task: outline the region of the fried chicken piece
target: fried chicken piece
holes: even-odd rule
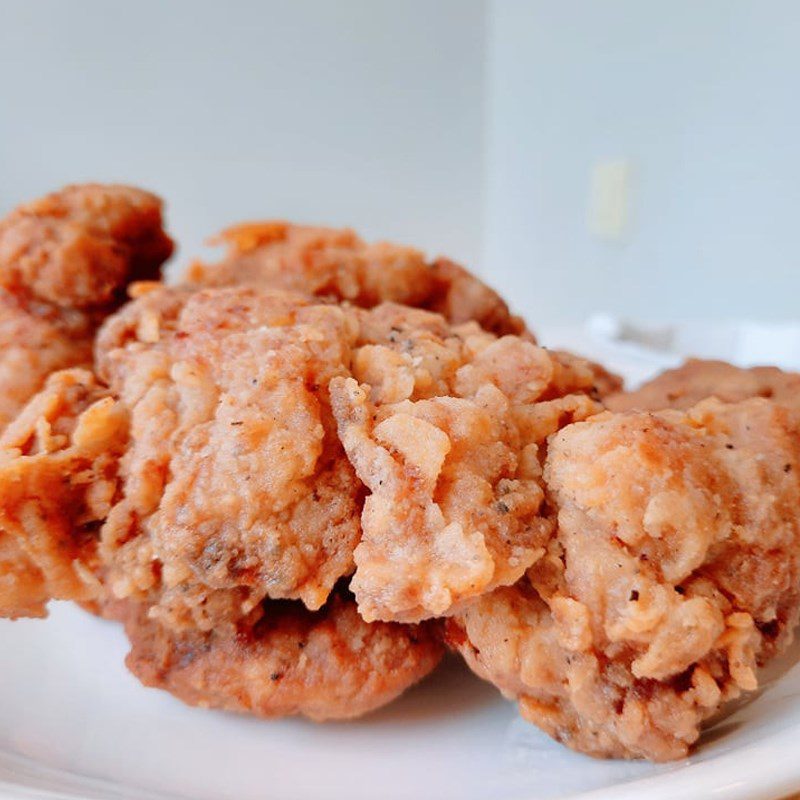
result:
[[[72,186],[17,209],[0,222],[0,431],[5,428],[33,395],[41,389],[48,375],[57,370],[91,364],[93,340],[98,323],[123,299],[126,282],[135,278],[157,276],[161,263],[172,253],[172,243],[162,229],[161,203],[155,196],[132,187],[91,185]],[[17,538],[0,528],[0,616],[42,615],[49,582]],[[57,387],[49,387],[45,395],[51,398]]]
[[[606,399],[607,406],[614,411],[639,410],[659,410],[667,408],[687,409],[704,399],[713,396],[724,402],[733,403],[753,397],[770,398],[784,405],[800,409],[800,374],[785,372],[775,367],[739,368],[722,361],[691,359],[679,367],[662,373],[635,391],[626,393],[616,392]]]
[[[213,242],[227,245],[227,255],[217,264],[193,263],[184,277],[188,282],[208,286],[251,285],[305,292],[368,308],[389,301],[439,312],[454,324],[476,321],[484,328],[499,335],[514,334],[530,336],[520,318],[511,315],[507,306],[499,295],[462,267],[443,257],[428,264],[420,250],[383,242],[367,244],[351,230],[295,225],[279,221],[240,224],[225,230]]]
[[[443,483],[461,481],[442,495],[454,509],[445,513],[459,523],[477,526],[466,534],[474,539],[489,537],[497,567],[486,581],[513,582],[538,554],[544,528],[536,516],[543,495],[536,474],[520,482],[514,479],[521,458],[518,429],[534,430],[529,420],[522,421],[526,402],[558,396],[573,384],[589,389],[593,374],[576,361],[562,366],[544,351],[513,336],[499,341],[509,345],[516,342],[540,359],[547,376],[540,387],[524,387],[519,404],[521,422],[513,423],[510,408],[496,412],[503,390],[487,385],[478,403],[471,398],[489,378],[464,373],[464,399],[435,396],[453,393],[460,369],[478,350],[498,340],[474,324],[452,327],[440,315],[387,303],[369,311],[316,302],[304,296],[250,287],[192,291],[190,288],[160,289],[142,297],[109,322],[98,339],[98,365],[102,376],[131,411],[131,450],[125,455],[125,499],[114,510],[102,534],[110,582],[116,595],[150,599],[156,592],[153,614],[172,628],[199,627],[207,631],[222,621],[234,621],[266,598],[301,599],[311,609],[320,608],[337,580],[353,571],[353,553],[365,527],[360,519],[365,490],[342,450],[330,405],[328,386],[334,394],[351,373],[370,387],[375,400],[428,400],[429,415],[439,416],[422,431],[439,425],[458,428],[450,463],[456,464]],[[398,590],[417,593],[420,581],[437,581],[405,566],[403,553],[397,552],[395,584],[413,584]],[[422,543],[426,551],[439,546],[454,571],[463,570],[460,553],[447,549],[457,543],[453,530],[440,534],[441,543]],[[470,506],[482,502],[493,487],[474,470],[483,470],[505,496],[507,511]],[[586,398],[567,413],[596,413],[599,406]],[[457,509],[456,492],[474,491],[463,512]],[[532,442],[522,469],[535,470],[536,445]],[[414,621],[428,613],[422,608],[416,616],[392,612],[391,620]],[[382,580],[375,557],[361,571]],[[508,423],[490,418],[494,412],[508,416]],[[472,578],[471,592],[479,593],[483,586]],[[383,427],[410,419],[408,412]],[[491,440],[495,434],[508,438],[508,444]],[[372,621],[360,595],[361,610]]]
[[[364,503],[361,541],[355,552],[356,571],[351,584],[363,618],[410,622],[452,613],[462,604],[496,586],[515,583],[542,553],[552,526],[541,512],[544,499],[538,448],[559,425],[599,412],[600,406],[583,393],[592,390],[594,375],[585,363],[572,358],[565,361],[517,336],[497,338],[473,323],[450,327],[438,314],[387,304],[361,314],[360,332],[352,363],[353,378],[335,377],[329,386],[340,438],[358,476],[372,492]]]
[[[124,497],[114,508],[102,532],[102,556],[109,569],[108,579],[115,595],[154,602],[153,614],[172,627],[210,629],[223,621],[235,621],[267,597],[300,599],[311,609],[320,608],[338,579],[352,571],[352,554],[360,532],[358,519],[363,491],[339,445],[326,396],[330,377],[345,372],[353,333],[348,311],[300,295],[242,287],[195,292],[186,288],[155,288],[111,319],[98,338],[98,370],[131,415],[131,443],[123,462]]]
[[[136,188],[116,185],[85,184],[70,186],[18,208],[0,222],[0,286],[13,293],[30,296],[58,307],[74,309],[108,308],[124,300],[124,287],[133,280],[157,279],[162,263],[172,254],[173,244],[162,228],[161,202],[156,196]]]
[[[115,503],[102,524],[97,556],[112,594],[152,605],[150,614],[172,629],[210,629],[235,623],[266,599],[301,599],[310,610],[321,607],[336,582],[357,569],[356,585],[364,615],[373,620],[371,588],[384,579],[383,554],[396,566],[396,575],[381,591],[388,596],[387,621],[411,621],[450,611],[462,600],[499,584],[514,582],[541,553],[548,528],[539,511],[542,499],[538,446],[558,426],[601,410],[590,397],[593,371],[574,359],[564,362],[519,337],[497,338],[474,323],[454,327],[437,314],[387,303],[370,310],[319,302],[310,296],[249,287],[202,290],[153,286],[106,323],[97,340],[97,373],[127,417],[128,437],[116,471]],[[359,433],[348,415],[352,390],[376,407],[376,421]],[[372,471],[369,448],[391,463],[396,479],[390,490]],[[428,458],[439,446],[441,478],[431,469],[421,481],[415,457]],[[389,503],[389,517],[410,528],[386,526],[375,513]],[[345,450],[374,494],[361,520],[366,491]],[[354,566],[354,550],[363,538],[362,560]],[[335,421],[329,389],[339,397]],[[413,508],[416,501],[427,504],[424,517]],[[465,551],[476,555],[473,563],[464,562]],[[54,526],[72,524],[62,517]]]
[[[0,437],[0,616],[45,616],[45,604],[49,598],[88,600],[97,595],[96,558],[97,529],[109,513],[116,489],[115,470],[126,436],[126,414],[88,371],[75,369],[55,373],[40,392]]]
[[[98,323],[124,299],[125,287],[130,280],[157,276],[162,262],[172,253],[172,242],[162,229],[161,204],[157,197],[129,186],[74,185],[16,209],[0,222],[0,430],[42,386],[47,375],[58,369],[90,365],[93,338]]]
[[[518,698],[522,715],[568,746],[596,756],[644,757],[660,761],[683,757],[699,736],[700,725],[727,701],[757,686],[755,668],[790,642],[800,606],[800,524],[797,513],[800,461],[799,421],[790,410],[762,398],[728,405],[710,399],[685,412],[607,414],[564,428],[551,439],[544,473],[558,517],[558,528],[546,554],[515,587],[497,589],[448,622],[448,639],[478,674],[496,684],[509,698]]]
[[[293,601],[269,601],[257,622],[240,621],[235,631],[187,631],[177,634],[147,616],[145,608],[133,606],[124,625],[132,647],[125,664],[144,685],[164,689],[190,705],[275,717],[300,714],[317,721],[358,717],[386,704],[431,672],[441,659],[443,647],[433,625],[408,626],[391,623],[365,623],[358,614],[353,600],[335,592],[321,610],[312,612]]]
[[[46,303],[15,295],[0,288],[0,432],[9,423],[35,393],[40,390],[48,374],[60,369],[90,365],[92,360],[92,339],[95,325],[83,312],[56,308]]]

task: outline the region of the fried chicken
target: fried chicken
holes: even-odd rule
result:
[[[278,221],[239,224],[226,230],[211,241],[227,245],[227,254],[220,262],[213,264],[193,263],[185,275],[186,282],[208,286],[251,285],[303,292],[368,308],[388,301],[439,312],[454,324],[474,321],[497,335],[514,334],[530,336],[521,318],[511,315],[506,304],[499,295],[462,267],[443,257],[429,263],[418,249],[382,242],[367,244],[351,230],[295,225]]]
[[[153,286],[106,323],[97,341],[97,373],[125,422],[123,455],[101,473],[114,482],[113,505],[100,525],[93,558],[103,564],[104,580],[116,597],[151,604],[151,614],[172,629],[210,629],[239,621],[266,599],[299,599],[311,610],[321,607],[337,581],[357,570],[353,586],[364,618],[411,622],[452,611],[461,601],[498,585],[514,582],[541,554],[549,529],[540,512],[543,496],[537,450],[544,438],[566,422],[596,413],[601,407],[588,396],[595,376],[591,368],[576,360],[562,361],[518,336],[497,338],[473,323],[452,327],[441,315],[388,303],[367,311],[283,291],[242,287],[202,290]],[[75,524],[68,503],[45,522],[21,514],[12,496],[0,508],[0,519],[22,519],[16,535],[34,540]],[[29,454],[20,451],[7,469],[40,470]],[[393,473],[384,487],[375,466]],[[386,558],[395,573],[386,581]],[[365,505],[366,485],[373,493]]]
[[[82,600],[96,599],[101,588],[97,575],[96,531],[108,515],[115,495],[117,465],[126,439],[127,425],[126,414],[87,370],[74,369],[57,372],[0,437],[0,616],[44,616],[46,603],[50,598]]]
[[[172,242],[162,229],[161,202],[153,195],[130,186],[74,185],[16,209],[0,222],[0,432],[5,428],[33,395],[41,389],[47,376],[56,370],[91,364],[93,341],[97,325],[124,299],[125,285],[131,280],[157,276],[161,265],[172,252]],[[33,545],[11,536],[0,527],[0,616],[42,615],[48,594],[58,594],[63,577],[59,570],[47,578],[28,552]],[[51,411],[42,404],[60,390],[50,386],[36,407],[44,421]],[[16,432],[4,436],[5,446],[18,447]],[[24,419],[14,427],[18,432],[28,424]]]
[[[124,623],[132,648],[126,664],[145,685],[163,688],[190,704],[274,717],[300,713],[314,719],[355,717],[387,703],[434,668],[442,654],[440,630],[476,672],[519,701],[523,715],[569,746],[595,755],[667,759],[685,756],[703,724],[723,703],[757,686],[756,667],[787,647],[800,614],[800,410],[793,398],[798,377],[766,368],[744,371],[716,362],[693,362],[626,396],[616,375],[571,354],[544,350],[490,288],[446,258],[429,263],[413,248],[364,243],[351,231],[266,223],[237,226],[221,235],[229,253],[216,265],[193,264],[182,284],[171,288],[153,280],[171,250],[156,197],[125,187],[73,187],[17,211],[0,224],[0,338],[12,343],[0,358],[0,426],[28,403],[0,435],[0,616],[44,616],[49,599],[73,599]],[[102,322],[120,303],[130,280],[133,300]]]
[[[523,715],[568,746],[594,755],[664,760],[683,757],[698,737],[701,723],[727,701],[757,686],[755,667],[788,645],[797,622],[800,603],[800,522],[798,518],[800,447],[798,420],[791,410],[761,398],[731,405],[710,399],[685,412],[605,414],[565,428],[551,438],[544,474],[559,525],[546,553],[515,587],[496,589],[448,622],[448,639],[478,674],[496,684],[509,697],[518,698]]]
[[[353,600],[336,591],[321,610],[312,613],[295,601],[269,601],[265,612],[255,624],[239,623],[235,631],[185,631],[177,634],[147,616],[145,608],[132,605],[124,626],[132,646],[125,664],[144,685],[164,689],[189,704],[272,717],[300,714],[317,721],[355,718],[386,704],[432,671],[442,657],[442,643],[431,623],[415,626],[388,623],[366,623],[358,614]]]
[[[800,374],[785,372],[775,367],[739,368],[722,361],[691,359],[679,367],[662,373],[633,392],[614,392],[604,400],[609,408],[616,411],[633,410],[660,410],[666,408],[688,409],[703,399],[714,396],[724,402],[736,402],[753,397],[764,397],[794,408],[800,408]]]
[[[559,425],[597,413],[601,407],[587,395],[595,383],[593,371],[575,359],[563,363],[552,354],[516,336],[497,338],[474,325],[452,328],[438,315],[387,305],[363,314],[360,334],[353,357],[352,377],[335,377],[329,385],[340,438],[357,474],[370,490],[362,516],[362,539],[355,552],[356,571],[351,586],[364,619],[411,621],[452,613],[461,604],[494,587],[515,582],[540,555],[551,529],[544,515],[539,446]]]
[[[158,278],[161,265],[172,254],[173,244],[162,228],[161,201],[153,195],[136,188],[116,185],[85,184],[71,186],[19,207],[0,222],[0,284],[10,293],[29,296],[61,308],[84,309],[110,308],[125,299],[124,289],[130,281]]]
[[[158,277],[160,266],[171,255],[173,244],[162,228],[161,203],[154,195],[131,187],[89,184],[69,187],[14,210],[0,222],[0,429],[5,426],[43,384],[46,376],[57,369],[90,364],[93,338],[98,324],[124,299],[128,281]]]

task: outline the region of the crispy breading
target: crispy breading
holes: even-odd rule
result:
[[[409,626],[390,623],[366,623],[358,616],[354,601],[336,592],[321,610],[312,613],[294,601],[270,601],[255,625],[243,619],[234,631],[171,631],[147,616],[146,608],[133,607],[127,615],[125,627],[132,646],[125,664],[144,685],[164,689],[190,705],[250,713],[267,718],[301,714],[317,721],[358,717],[388,703],[435,668],[443,654],[441,641],[432,625]]]
[[[726,701],[757,687],[756,666],[787,646],[797,621],[800,598],[800,525],[797,513],[800,461],[798,422],[790,410],[761,398],[732,405],[709,399],[687,412],[607,414],[564,428],[551,439],[544,473],[553,506],[558,509],[558,528],[546,554],[519,584],[483,597],[448,624],[448,637],[477,673],[499,686],[507,696],[519,699],[522,714],[568,746],[594,755],[664,760],[683,757],[699,736],[700,725]]]
[[[42,387],[48,374],[60,369],[91,366],[94,334],[99,323],[124,297],[126,283],[132,279],[157,276],[161,264],[172,252],[172,242],[162,229],[161,202],[155,196],[131,187],[91,184],[69,187],[14,210],[0,222],[0,432]],[[0,528],[0,616],[43,615],[50,583],[54,593],[63,582],[44,575],[17,538]],[[60,390],[55,384],[44,392],[50,398]]]
[[[117,466],[127,434],[127,414],[87,370],[72,369],[53,374],[46,385],[0,437],[0,583],[0,616],[44,616],[46,602],[49,598],[83,600],[95,598],[99,588],[96,573],[98,530],[115,500]]]
[[[0,285],[13,293],[30,296],[58,307],[88,309],[110,306],[124,299],[124,288],[131,280],[157,279],[162,263],[172,254],[173,244],[162,228],[161,202],[156,196],[136,188],[116,185],[85,184],[69,186],[16,209],[0,222]]]
[[[0,431],[10,422],[30,398],[42,387],[47,376],[56,370],[77,366],[90,366],[92,359],[92,342],[95,325],[83,312],[55,308],[51,305],[16,295],[0,288]]]
[[[310,609],[322,606],[335,582],[352,570],[352,553],[359,536],[358,518],[363,491],[341,449],[330,412],[326,388],[331,376],[345,372],[354,331],[348,312],[335,305],[316,303],[304,295],[240,287],[193,292],[184,288],[158,289],[142,296],[110,321],[97,340],[99,372],[131,414],[131,443],[123,462],[124,495],[102,531],[103,557],[109,568],[108,579],[116,595],[144,599],[158,593],[158,614],[172,626],[211,628],[222,620],[235,620],[267,597],[301,599]]]
[[[353,356],[352,377],[335,377],[329,385],[339,436],[358,476],[370,490],[362,516],[362,539],[355,552],[356,571],[351,585],[364,618],[411,622],[454,612],[460,605],[494,587],[515,582],[542,553],[551,527],[541,510],[544,501],[538,447],[561,424],[596,413],[601,407],[585,395],[570,394],[591,390],[594,377],[583,361],[565,361],[517,336],[497,338],[473,323],[451,327],[438,315],[388,303],[369,311],[362,311],[359,338]]]
[[[153,195],[131,187],[90,184],[69,187],[16,209],[0,222],[0,431],[43,384],[48,374],[58,369],[90,365],[93,339],[98,323],[125,298],[125,287],[130,280],[157,276],[162,262],[172,253],[172,243],[162,228],[161,201]]]
[[[611,395],[619,394],[623,389],[623,379],[600,364],[586,359],[568,351],[558,350],[554,352],[555,358],[564,365],[570,367],[575,373],[580,372],[587,377],[583,378],[587,385],[591,385],[590,391],[593,397],[605,400]]]
[[[678,368],[665,371],[635,391],[614,393],[605,400],[611,410],[622,411],[635,409],[642,410],[658,410],[666,408],[688,409],[703,399],[713,396],[724,402],[736,402],[753,397],[771,398],[784,405],[800,408],[800,374],[785,372],[775,367],[764,366],[747,369],[738,367],[722,361],[691,359]]]
[[[474,323],[454,327],[438,314],[388,303],[367,311],[283,291],[242,287],[202,290],[154,285],[137,289],[138,298],[106,323],[97,341],[97,372],[128,419],[129,439],[118,467],[116,500],[101,528],[99,554],[104,579],[115,596],[153,604],[152,614],[174,629],[209,629],[241,619],[265,599],[301,599],[310,610],[322,606],[336,581],[357,571],[353,585],[365,618],[408,622],[453,611],[459,603],[494,586],[515,582],[541,553],[550,525],[539,512],[543,498],[538,450],[545,437],[565,423],[598,412],[601,407],[589,397],[595,376],[583,361],[559,358],[516,336],[497,338]],[[391,485],[372,473],[371,452],[379,455],[394,473]],[[364,399],[358,413],[376,416],[353,426],[351,398]],[[337,429],[328,388],[336,398]],[[71,524],[64,516],[54,526]]]
[[[251,285],[305,292],[369,308],[387,301],[436,311],[455,324],[475,320],[484,328],[498,334],[528,334],[523,320],[510,314],[508,307],[498,294],[462,267],[445,258],[427,262],[422,252],[414,248],[383,242],[366,244],[353,230],[294,225],[280,220],[239,224],[224,231],[211,241],[228,246],[226,256],[216,264],[193,263],[187,270],[184,280],[206,286]]]
[[[44,577],[41,571],[29,557],[16,537],[0,534],[0,616],[13,619],[24,617],[42,617],[46,615],[45,609],[50,596]]]

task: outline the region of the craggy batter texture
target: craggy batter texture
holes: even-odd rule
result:
[[[726,701],[756,687],[755,667],[786,645],[797,622],[800,579],[800,532],[797,515],[799,447],[797,420],[786,409],[759,399],[726,405],[710,399],[685,412],[606,414],[566,428],[551,439],[544,472],[559,524],[546,554],[516,587],[489,594],[448,623],[448,637],[477,673],[497,684],[508,696],[518,698],[523,715],[569,746],[595,755],[665,760],[684,756],[699,734],[699,725]]]
[[[445,641],[507,696],[518,700],[522,714],[558,740],[591,755],[667,759],[685,756],[706,720],[726,701],[757,687],[755,668],[787,646],[798,618],[800,534],[798,530],[798,425],[793,376],[774,370],[741,371],[719,362],[692,362],[627,396],[615,375],[572,354],[544,350],[497,294],[456,264],[395,245],[365,243],[352,232],[271,222],[240,225],[221,234],[228,253],[216,264],[193,264],[177,287],[151,280],[168,251],[157,199],[119,187],[74,187],[39,205],[47,223],[31,226],[23,210],[0,224],[7,301],[28,317],[58,325],[45,348],[30,337],[39,383],[17,393],[9,371],[9,401],[20,405],[56,366],[83,367],[57,371],[0,436],[0,615],[43,615],[49,599],[73,599],[124,625],[132,646],[126,664],[145,685],[164,688],[188,703],[273,717],[299,713],[314,719],[355,717],[390,701],[437,666]],[[41,353],[67,351],[82,320],[86,325],[81,358],[35,362]],[[125,283],[134,277],[130,302],[112,313]]]
[[[162,202],[154,195],[132,187],[91,184],[68,187],[17,209],[0,222],[0,416],[0,432],[43,385],[48,375],[56,370],[91,363],[94,338],[98,324],[124,300],[128,281],[157,277],[162,263],[172,254],[173,244],[162,228]],[[42,571],[27,555],[19,540],[0,532],[0,615],[41,615],[48,593]]]
[[[323,605],[336,582],[356,571],[352,587],[361,606],[359,575],[367,586],[384,578],[381,547],[394,557],[398,570],[388,591],[423,605],[364,618],[415,622],[442,613],[496,585],[514,582],[541,554],[548,532],[536,449],[566,419],[583,418],[601,407],[586,394],[592,387],[592,368],[574,360],[565,366],[528,340],[490,335],[474,323],[452,327],[439,315],[390,303],[366,310],[318,301],[306,295],[244,286],[195,291],[155,286],[107,321],[97,340],[97,371],[105,412],[128,420],[116,444],[122,454],[105,474],[115,473],[114,500],[84,561],[100,560],[106,583],[116,597],[151,603],[151,614],[171,629],[211,629],[247,616],[265,600],[294,599],[313,610]],[[47,534],[50,526],[72,527],[71,506],[42,525],[20,513],[10,501],[3,512],[19,524],[21,540]],[[341,391],[353,390],[381,407],[367,425],[351,429],[350,406]],[[364,502],[374,463],[392,469],[398,482],[373,493],[369,507]],[[39,474],[43,468],[21,448],[7,467]],[[479,573],[464,566],[464,546],[474,547],[482,562]],[[387,498],[398,524],[375,528]],[[408,515],[427,496],[420,530]],[[349,447],[354,436],[368,439],[366,456]],[[518,365],[509,371],[497,356],[514,353]],[[482,450],[465,448],[458,437],[484,442]],[[429,612],[423,602],[429,593],[439,605]]]

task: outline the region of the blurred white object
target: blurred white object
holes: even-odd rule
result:
[[[800,322],[771,323],[750,321],[719,323],[684,323],[672,326],[646,326],[601,314],[590,317],[586,329],[590,337],[639,353],[647,358],[670,362],[677,358],[682,360],[689,357],[718,358],[743,367],[762,365],[772,365],[791,370],[800,370]]]
[[[590,178],[590,188],[588,226],[593,235],[605,240],[619,243],[625,239],[630,227],[631,181],[632,167],[627,160],[600,161],[593,166]]]

